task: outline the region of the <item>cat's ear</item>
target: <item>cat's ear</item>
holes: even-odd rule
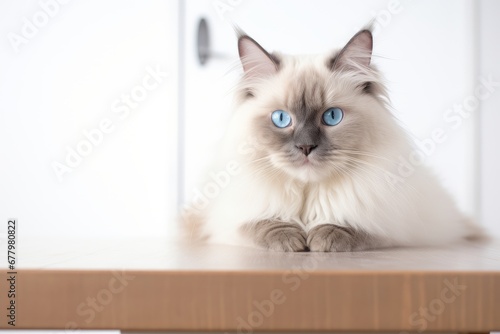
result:
[[[279,66],[279,60],[274,56],[270,54],[253,39],[246,35],[240,35],[238,41],[238,47],[239,55],[246,77],[251,78],[262,78],[277,73]]]
[[[365,68],[369,67],[371,60],[373,45],[373,37],[371,31],[367,29],[362,30],[352,37],[346,45],[336,56],[329,60],[329,66],[332,71],[345,69],[356,70],[362,70]]]

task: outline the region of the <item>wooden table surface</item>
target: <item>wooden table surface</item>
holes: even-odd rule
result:
[[[16,328],[35,329],[96,329],[198,331],[238,331],[246,333],[264,331],[436,331],[482,332],[500,330],[500,241],[481,243],[466,243],[430,249],[395,249],[350,253],[276,253],[255,249],[224,246],[188,246],[164,239],[114,241],[106,240],[20,240],[16,273]],[[1,309],[6,311],[8,284],[7,278],[0,281]],[[0,328],[9,328],[5,316],[2,311]],[[6,262],[2,261],[2,269],[8,278]]]

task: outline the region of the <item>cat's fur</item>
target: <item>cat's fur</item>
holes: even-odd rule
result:
[[[183,215],[189,238],[241,245],[254,245],[280,251],[350,251],[393,246],[441,244],[482,234],[481,230],[470,222],[460,213],[452,199],[425,166],[414,165],[414,173],[401,175],[400,156],[406,160],[417,152],[406,134],[390,112],[385,88],[379,73],[371,63],[372,37],[370,30],[362,30],[352,38],[342,50],[323,56],[292,56],[268,53],[250,37],[241,33],[238,43],[240,56],[245,74],[239,86],[236,109],[233,114],[222,146],[218,151],[212,171],[226,179],[220,184],[219,192],[202,205],[193,204]],[[330,107],[340,107],[345,113],[341,123],[335,126],[327,126],[321,122],[321,115]],[[276,110],[285,110],[292,116],[292,126],[278,129],[271,121],[271,113]],[[312,150],[306,155],[300,145],[308,145]],[[229,163],[238,172],[227,173]]]

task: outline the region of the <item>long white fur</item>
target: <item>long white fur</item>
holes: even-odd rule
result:
[[[253,245],[251,241],[243,238],[239,230],[244,224],[275,218],[300,224],[307,230],[321,224],[349,225],[385,239],[384,246],[414,246],[442,244],[481,234],[481,230],[473,224],[459,211],[450,195],[446,192],[426,166],[413,165],[414,171],[409,177],[398,172],[400,157],[407,159],[415,149],[407,135],[389,111],[383,91],[376,97],[366,94],[353,94],[358,82],[371,81],[383,88],[380,77],[375,70],[367,69],[363,71],[333,73],[325,67],[326,56],[281,56],[280,73],[269,78],[254,78],[241,84],[252,86],[257,97],[240,102],[233,114],[222,144],[216,154],[211,171],[216,173],[227,170],[228,163],[236,163],[239,167],[238,174],[230,176],[230,182],[221,189],[220,193],[202,207],[194,205],[187,211],[198,220],[197,225],[210,242],[240,245]],[[266,143],[264,139],[256,137],[255,129],[250,126],[257,116],[269,114],[280,102],[280,96],[286,95],[287,83],[293,82],[296,74],[307,71],[320,74],[318,79],[335,83],[330,98],[359,111],[348,115],[343,122],[370,122],[371,135],[378,141],[375,152],[371,146],[361,152],[354,152],[349,163],[330,168],[330,173],[322,173],[320,168],[306,168],[299,170],[290,167],[277,155],[265,156]]]

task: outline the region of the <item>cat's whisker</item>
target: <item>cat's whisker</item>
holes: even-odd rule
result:
[[[343,153],[348,154],[352,154],[359,155],[376,158],[390,162],[394,162],[394,160],[388,158],[383,156],[374,154],[370,152],[366,152],[357,150],[339,149],[336,149],[335,152]]]
[[[369,171],[373,171],[370,169],[374,168],[380,171],[384,176],[385,178],[388,174],[388,170],[376,165],[374,165],[364,160],[355,158],[353,157],[347,157],[347,159],[346,161],[350,162],[354,162],[358,164],[358,166],[361,165],[369,167],[367,170]],[[374,172],[381,177],[383,177],[374,171],[372,172]],[[387,183],[388,181],[388,180],[384,178],[381,179],[384,179]],[[413,188],[413,190],[417,190],[415,189]]]
[[[354,168],[358,168],[364,172],[370,174],[371,176],[376,178],[384,183],[388,183],[389,187],[393,187],[393,191],[398,191],[401,196],[403,197],[407,204],[411,204],[411,201],[407,194],[403,191],[407,189],[398,184],[398,187],[394,187],[394,184],[392,184],[384,177],[377,172],[369,168],[363,167],[358,160],[356,161],[351,160],[347,162],[347,163]],[[373,185],[372,190],[375,194],[379,189],[380,183],[374,183],[376,184],[370,183]],[[388,201],[388,199],[382,198],[387,205],[391,205],[393,203]],[[409,190],[414,190],[414,192],[418,197],[418,192],[414,189],[409,188]]]
[[[361,182],[364,188],[372,189],[370,190],[374,193],[378,192],[377,191],[377,187],[378,183],[374,182],[370,177],[369,179],[367,175],[361,174],[357,171],[355,167],[347,169],[347,166],[342,166],[344,167],[339,166],[346,174],[350,173],[355,174],[355,178],[352,178],[351,181],[356,183]],[[396,204],[387,198],[375,196],[371,199],[381,201],[383,202],[378,204],[382,205],[382,203],[384,207],[392,207],[392,209],[386,212],[395,212],[399,209]],[[409,203],[409,199],[403,194],[405,200]],[[386,218],[389,219],[391,218],[384,212],[383,214],[386,215]],[[378,174],[372,174],[372,176],[378,177]],[[360,166],[355,166],[358,167]]]
[[[381,175],[385,176],[386,170],[378,166],[369,163],[363,160],[350,157],[346,156],[342,156],[343,160],[342,158],[340,162],[331,161],[330,165],[338,165],[347,164],[354,168],[362,169],[366,172],[380,179],[385,183],[389,183],[390,182]],[[373,168],[378,169],[385,174],[381,174],[374,170]],[[399,188],[403,187],[398,184]]]
[[[253,169],[249,170],[252,175],[260,175],[268,177],[274,176],[278,176],[284,174],[283,170],[272,166],[270,162],[265,160],[262,160],[258,159],[258,161],[252,161],[252,165]]]
[[[376,165],[374,165],[368,162],[361,159],[353,158],[354,157],[350,157],[349,158],[351,161],[355,161],[360,164],[364,164],[365,165],[379,170],[387,176],[388,170]],[[412,185],[408,184],[409,188],[417,192],[418,193],[417,191]]]

